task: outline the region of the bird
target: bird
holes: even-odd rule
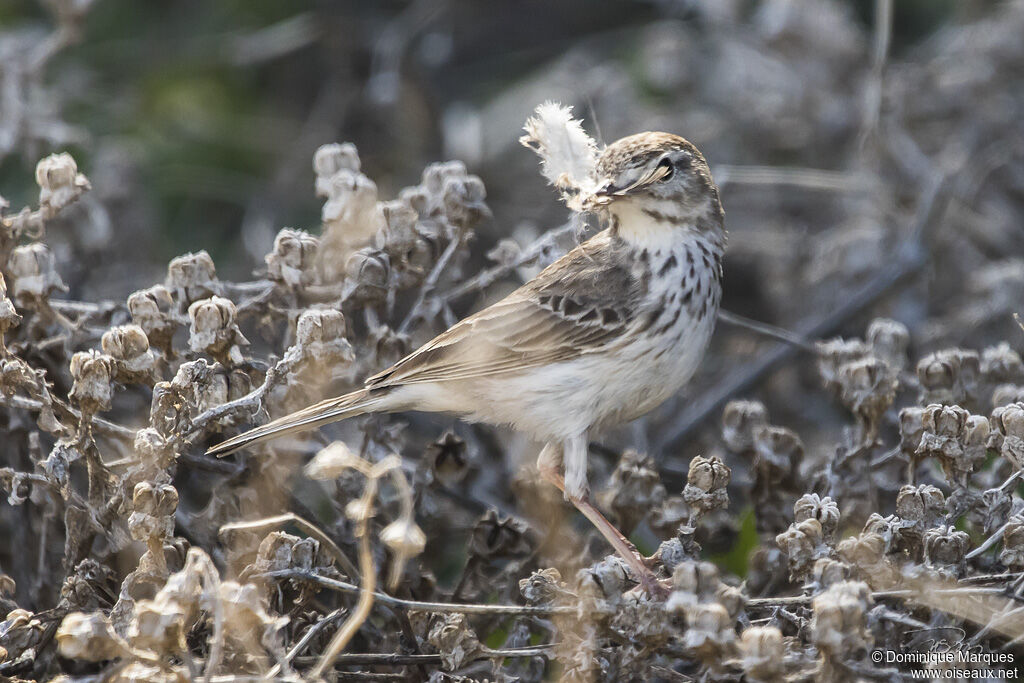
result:
[[[564,255],[505,298],[464,319],[385,370],[368,378],[363,387],[269,422],[210,448],[207,454],[219,456],[268,439],[368,413],[419,411],[454,414],[468,421],[513,427],[544,444],[538,459],[538,470],[599,530],[651,594],[664,589],[633,544],[604,517],[590,500],[587,471],[588,439],[592,432],[641,417],[677,393],[697,370],[713,332],[722,293],[722,260],[726,244],[723,207],[706,159],[692,142],[672,133],[644,132],[619,139],[601,150],[595,165],[596,186],[583,201],[585,210],[597,217],[600,231]]]

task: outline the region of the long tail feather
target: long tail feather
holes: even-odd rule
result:
[[[376,390],[372,393],[365,388],[339,397],[331,398],[280,418],[236,436],[208,449],[207,455],[220,457],[250,445],[296,432],[311,430],[326,424],[380,409],[386,401],[387,391]]]

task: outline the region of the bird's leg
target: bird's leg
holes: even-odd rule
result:
[[[568,481],[561,476],[552,461],[554,453],[550,449],[558,448],[553,444],[546,445],[538,462],[539,471],[544,478],[562,491],[566,499],[574,505],[595,527],[636,574],[642,586],[652,597],[661,598],[667,597],[668,591],[645,563],[643,557],[632,542],[609,521],[605,517],[590,501],[586,485],[586,437],[580,439],[573,439],[566,442],[563,450]],[[582,440],[583,458],[583,473],[581,478],[579,472],[573,470],[573,466],[579,464],[580,453],[576,449],[580,449]],[[582,488],[578,485],[582,482]]]

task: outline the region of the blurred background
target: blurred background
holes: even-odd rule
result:
[[[0,187],[13,208],[35,203],[32,167],[47,152],[69,149],[94,189],[48,232],[73,299],[115,298],[162,278],[169,258],[187,251],[209,250],[224,279],[249,279],[283,226],[319,231],[321,202],[313,193],[312,153],[325,142],[353,141],[383,200],[418,180],[425,163],[458,158],[483,179],[494,218],[477,231],[473,253],[478,262],[504,237],[525,244],[568,217],[537,171],[537,159],[516,142],[532,108],[548,98],[569,104],[603,142],[648,128],[682,133],[706,153],[722,192],[730,235],[724,308],[810,336],[861,335],[872,317],[893,317],[911,329],[911,358],[937,348],[1022,340],[1012,316],[1024,299],[1024,2],[936,0],[656,0],[629,2],[517,0],[431,0],[368,2],[53,0],[6,0],[0,8]],[[828,430],[843,423],[843,410],[824,399],[812,362],[785,363],[794,348],[724,325],[693,388],[642,425],[608,437],[614,448],[627,444],[655,454],[677,486],[691,456],[713,447],[698,428],[717,423],[722,398],[741,395],[764,399],[774,422],[793,427],[804,437],[811,466],[834,449]]]

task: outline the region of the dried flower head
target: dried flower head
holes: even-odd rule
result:
[[[768,416],[766,408],[762,403],[754,401],[736,400],[728,402],[723,410],[722,423],[722,433],[723,439],[730,450],[737,453],[749,450],[754,446],[755,434],[762,428],[768,426]]]
[[[980,359],[976,352],[963,349],[953,348],[933,353],[920,360],[917,366],[917,375],[922,387],[920,400],[922,404],[936,403],[943,404],[962,404],[972,402],[976,396],[978,380],[980,372]]]
[[[113,382],[115,370],[115,360],[95,350],[74,353],[69,367],[74,383],[68,396],[79,405],[84,413],[91,414],[109,409],[113,393]]]
[[[323,197],[329,196],[329,182],[330,178],[342,171],[357,173],[360,171],[361,164],[357,149],[352,143],[331,143],[320,146],[313,155],[313,167],[316,177],[316,195]]]
[[[453,613],[439,617],[431,628],[427,638],[428,642],[440,652],[442,659],[442,667],[449,671],[459,669],[482,652],[480,642],[464,615]]]
[[[179,307],[184,310],[196,301],[221,294],[221,285],[217,277],[214,262],[207,252],[205,250],[195,253],[188,253],[173,259],[169,262],[165,288],[171,293],[179,303]]]
[[[739,638],[738,647],[741,655],[740,664],[745,674],[745,678],[753,683],[772,683],[781,679],[784,672],[784,660],[785,650],[781,630],[771,626],[753,626],[744,630]]]
[[[519,580],[518,584],[520,592],[525,600],[532,605],[546,605],[551,603],[559,596],[568,592],[558,570],[553,568],[547,568],[532,572],[529,577]]]
[[[102,351],[114,359],[115,379],[122,383],[141,383],[152,384],[156,377],[156,365],[155,357],[149,346],[149,341],[143,329],[137,325],[115,326],[103,334],[101,341]]]
[[[1003,533],[1003,547],[999,557],[1000,562],[1013,569],[1024,567],[1024,517],[1018,514],[1012,516],[1006,523]]]
[[[926,562],[932,566],[949,566],[956,567],[962,564],[965,555],[970,546],[968,534],[951,526],[940,526],[926,531],[924,537],[924,549]]]
[[[317,276],[315,265],[320,240],[306,232],[284,227],[276,236],[272,252],[266,255],[267,275],[268,279],[294,289],[316,283]]]
[[[66,287],[57,272],[54,255],[45,244],[37,242],[17,247],[12,251],[9,257],[6,272],[11,279],[10,286],[15,299],[21,306],[33,306],[38,301],[46,298],[55,291],[65,291]]]
[[[840,519],[840,513],[838,505],[835,500],[830,497],[821,497],[816,493],[810,493],[800,497],[794,505],[794,520],[798,524],[806,520],[813,519],[820,523],[825,539],[830,541],[834,538]]]
[[[791,580],[798,581],[805,578],[816,560],[828,552],[824,542],[824,535],[821,524],[816,518],[809,518],[791,525],[788,530],[776,536],[776,544],[788,556]]]
[[[935,486],[924,484],[918,485],[905,485],[900,488],[896,504],[897,513],[902,519],[914,522],[919,522],[923,528],[932,526],[941,516],[945,506],[945,497],[942,491]]]
[[[171,350],[173,336],[178,324],[174,309],[174,302],[169,290],[164,285],[156,285],[147,289],[136,291],[128,297],[127,306],[133,322],[142,328],[151,344],[167,353]]]
[[[90,183],[83,174],[79,173],[75,160],[67,153],[56,153],[48,156],[38,162],[35,173],[36,181],[40,189],[39,204],[49,216],[53,216],[77,199],[82,193],[90,189]]]
[[[870,647],[872,643],[872,636],[867,627],[867,613],[872,603],[868,586],[860,582],[847,581],[832,585],[827,590],[815,597],[812,603],[813,615],[811,623],[811,640],[826,657],[843,660]]]
[[[61,655],[68,658],[96,662],[124,657],[130,654],[128,646],[115,632],[108,618],[99,612],[88,613],[72,612],[64,617],[55,636]]]
[[[905,325],[897,321],[883,318],[878,318],[871,321],[867,329],[866,340],[870,346],[874,355],[879,358],[895,371],[903,370],[907,363],[907,351],[910,339],[909,331]]]
[[[247,345],[248,341],[242,334],[236,323],[236,308],[234,303],[228,299],[217,296],[193,302],[189,307],[188,312],[191,324],[190,329],[189,346],[192,351],[198,353],[207,353],[226,365],[236,365],[242,361],[239,345]]]
[[[640,523],[650,510],[661,504],[665,497],[665,489],[651,459],[635,450],[630,449],[624,451],[608,482],[606,490],[601,492],[599,499],[604,507],[612,511],[615,520],[624,533],[630,533]]]

